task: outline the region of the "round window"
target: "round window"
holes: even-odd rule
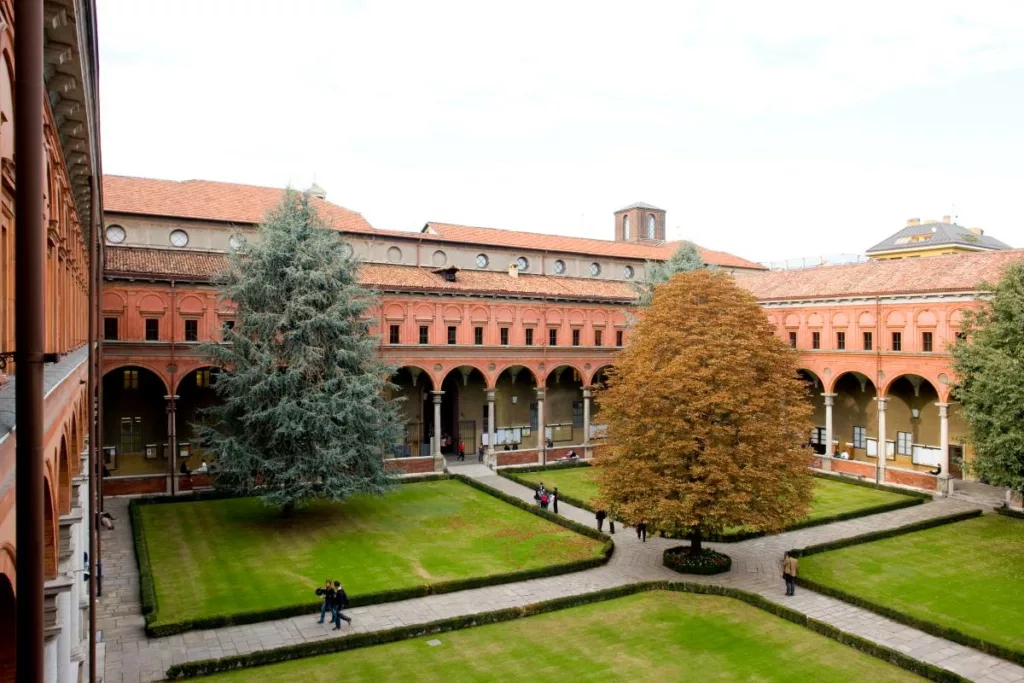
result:
[[[489,264],[489,258],[484,254],[482,253],[477,255],[476,260],[476,264],[478,268],[486,268]]]
[[[554,263],[554,270],[556,274],[564,274],[566,269],[566,263],[562,260],[556,260]]]
[[[634,276],[634,268],[628,265],[624,267],[623,275],[625,279],[632,279]]]
[[[126,238],[126,231],[122,226],[116,225],[112,225],[107,228],[105,233],[107,241],[114,244],[121,244]]]
[[[601,271],[601,266],[596,262],[590,263],[590,274],[593,276],[598,276]]]
[[[396,246],[391,246],[387,251],[387,260],[392,263],[397,263],[401,261],[402,257],[402,251]]]
[[[243,246],[244,242],[243,238],[239,235],[232,235],[229,240],[229,245],[232,250],[236,251],[240,250]]]
[[[529,267],[529,260],[525,257],[519,257],[516,262],[519,271],[527,271]]]
[[[436,250],[432,255],[432,262],[434,266],[439,267],[444,266],[447,261],[447,257],[445,252],[441,250]]]
[[[177,229],[170,232],[170,243],[176,247],[185,247],[189,241],[189,235],[183,230]]]

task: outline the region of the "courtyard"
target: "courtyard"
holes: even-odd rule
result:
[[[319,600],[313,593],[328,578],[340,580],[353,600],[375,593],[568,564],[601,557],[602,543],[530,514],[456,480],[403,483],[382,498],[361,496],[342,503],[314,502],[288,519],[253,497],[139,506],[159,610],[153,626],[312,604]]]

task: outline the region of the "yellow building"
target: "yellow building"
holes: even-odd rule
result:
[[[866,253],[870,259],[897,259],[970,252],[1006,250],[1012,248],[993,237],[986,236],[981,228],[967,228],[951,222],[950,216],[943,216],[941,221],[930,220],[923,223],[917,218],[909,219],[905,228],[872,247]]]

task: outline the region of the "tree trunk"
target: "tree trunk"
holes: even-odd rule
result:
[[[696,555],[702,553],[702,533],[700,527],[696,527],[691,530],[690,539],[690,555]]]
[[[282,510],[282,516],[288,518],[286,517],[291,517],[294,513],[296,505],[294,501],[289,501],[283,505]]]

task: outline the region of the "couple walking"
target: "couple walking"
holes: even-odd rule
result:
[[[331,623],[335,625],[334,630],[339,630],[342,619],[348,624],[352,624],[352,619],[342,613],[341,609],[347,608],[349,604],[348,596],[339,581],[332,581],[327,579],[323,588],[316,588],[315,595],[323,597],[319,623],[323,625],[326,612],[331,611]]]

